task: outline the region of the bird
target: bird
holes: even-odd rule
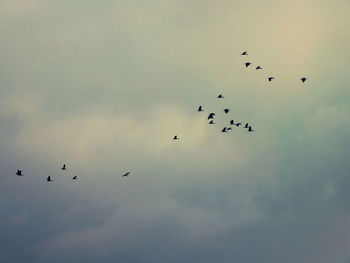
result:
[[[219,94],[217,98],[223,98],[225,97],[221,94]]]
[[[241,55],[248,55],[247,51],[243,51],[245,52],[241,53]]]
[[[252,64],[250,62],[246,62],[245,64],[246,68]]]
[[[227,114],[227,113],[231,110],[227,108],[223,110],[225,111],[224,112]]]
[[[301,78],[302,83],[304,83],[307,79],[308,78],[305,77]]]
[[[198,111],[199,112],[204,111],[202,108],[202,106],[199,106]]]
[[[263,68],[259,65],[260,66],[256,67],[256,70],[262,69]]]
[[[238,127],[243,124],[241,123],[236,123],[235,125]]]
[[[79,179],[77,178],[79,177],[75,176],[71,179],[74,180]]]
[[[173,140],[179,140],[178,136],[176,134],[173,138]]]
[[[67,164],[63,164],[62,168],[60,169],[63,170],[67,170],[66,165]]]
[[[247,122],[244,127],[245,128],[249,128],[249,124]]]
[[[123,173],[122,177],[126,177],[129,176],[130,172],[128,172],[124,174]]]
[[[253,132],[254,131],[251,126],[250,127],[249,125],[248,132]]]
[[[19,176],[23,176],[22,171],[23,170],[17,170],[16,175]]]
[[[49,175],[46,180],[49,182],[52,181],[51,177]]]
[[[214,124],[216,123],[212,120],[208,123],[210,124]]]
[[[271,82],[273,79],[274,81],[274,77],[270,77],[267,79]]]
[[[223,134],[225,132],[227,132],[227,128],[225,126],[222,130]]]
[[[215,113],[210,113],[208,117],[208,119],[214,119],[214,117]]]
[[[230,125],[234,125],[234,120],[230,120]]]

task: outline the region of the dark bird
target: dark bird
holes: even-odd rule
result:
[[[259,65],[260,66],[256,67],[256,70],[262,69],[263,68]]]
[[[23,170],[17,170],[16,175],[19,176],[23,176],[22,171]]]
[[[208,119],[214,119],[214,117],[215,113],[210,113],[208,117]]]
[[[173,140],[179,140],[178,136],[176,134],[173,138]]]
[[[77,178],[79,177],[75,176],[71,179],[74,180],[79,179]]]
[[[252,64],[250,62],[246,62],[248,63],[245,63],[246,68]]]
[[[223,134],[225,132],[227,132],[227,128],[225,126],[222,130]]]
[[[52,181],[51,177],[49,175],[46,180],[49,182]]]
[[[254,131],[251,126],[250,127],[249,125],[248,132],[253,132]]]
[[[227,114],[227,113],[231,110],[227,108],[223,110],[225,111],[224,112]]]
[[[124,174],[123,173],[122,177],[126,177],[129,176],[130,172],[128,172]]]
[[[215,124],[213,120],[212,120],[208,123],[211,124]]]
[[[219,94],[217,98],[223,98],[225,97],[221,94]]]
[[[274,81],[274,77],[270,77],[267,79],[271,82],[273,79]]]
[[[304,83],[307,79],[308,78],[305,77],[301,78],[302,83]]]
[[[66,165],[67,164],[64,164],[61,169],[62,170],[67,170]]]
[[[199,106],[198,111],[199,112],[205,111],[202,109],[202,106]]]
[[[249,128],[249,124],[247,122],[244,127],[245,128]]]
[[[234,120],[231,120],[230,123],[230,125],[234,125]]]
[[[245,52],[241,53],[241,55],[248,55],[247,51],[243,51]]]
[[[238,127],[242,125],[242,123],[236,123],[235,125]]]

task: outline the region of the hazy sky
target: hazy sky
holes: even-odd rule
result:
[[[350,176],[349,172],[350,134],[350,51],[349,0],[313,0],[305,1],[263,0],[173,0],[102,0],[0,0],[0,263],[32,262],[37,263],[154,262],[223,263],[230,262],[253,263],[350,263]],[[230,119],[252,123],[255,133],[247,133],[243,128],[236,128],[226,135],[219,131]],[[208,111],[217,112],[216,126],[209,126],[206,119]],[[65,162],[69,169],[65,174],[59,169]],[[300,78],[305,76],[309,78],[302,89]],[[228,117],[223,115],[224,107],[232,109]],[[15,175],[16,169],[23,169],[23,178]],[[251,61],[253,66],[245,70],[243,63]],[[243,50],[248,50],[249,57],[239,56]],[[49,183],[44,180],[49,174],[55,182]],[[195,112],[200,104],[207,112]],[[132,172],[129,178],[120,178],[127,171]],[[171,140],[175,133],[181,138],[175,142]],[[216,98],[219,93],[225,94],[223,101]],[[268,83],[268,76],[275,76],[275,81]],[[255,71],[256,65],[262,65],[263,70]],[[80,181],[70,180],[76,174]]]

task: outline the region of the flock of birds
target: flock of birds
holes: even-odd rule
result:
[[[232,126],[240,127],[241,126],[249,132],[249,133],[254,131],[252,127],[247,123],[243,126],[244,125],[240,122],[235,122],[233,119],[229,121],[229,126],[226,126],[221,129],[221,133],[226,133],[230,130],[232,130]],[[208,125],[212,125],[216,124],[214,121],[214,116],[217,115],[213,112],[210,112],[207,118],[209,121]],[[17,170],[16,175],[19,176],[23,176],[22,170]],[[250,62],[245,62],[244,64],[246,68],[247,68],[253,64]],[[66,171],[68,170],[66,164],[63,164],[61,170]],[[197,112],[204,112],[203,106],[199,106]],[[226,108],[223,110],[226,115],[230,112],[230,108]],[[307,81],[307,77],[303,77],[299,80],[303,83]],[[269,82],[270,82],[275,79],[274,76],[271,76],[267,78]],[[241,56],[247,56],[249,52],[245,51],[241,53]],[[130,174],[130,172],[126,172],[126,173],[120,176],[124,177],[128,177]],[[53,181],[50,175],[46,179],[46,181],[51,182]],[[220,94],[216,97],[219,99],[223,99],[225,97],[221,94]],[[256,66],[256,70],[261,70],[263,69],[261,65]],[[173,140],[178,140],[180,139],[178,135],[173,136]],[[73,176],[71,180],[77,180],[78,178],[77,176]]]

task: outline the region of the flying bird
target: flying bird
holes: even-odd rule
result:
[[[249,125],[248,132],[253,132],[254,131],[251,126],[250,127]]]
[[[212,120],[208,123],[210,124],[214,124],[216,123]]]
[[[273,79],[274,81],[274,77],[270,77],[267,79],[271,82]]]
[[[122,177],[126,177],[129,176],[130,172],[128,172],[124,174],[123,173]]]
[[[199,106],[198,111],[199,112],[204,111],[202,108],[202,106]]]
[[[301,78],[302,83],[304,83],[307,79],[308,78],[305,77]]]
[[[241,53],[241,55],[248,55],[247,51],[243,51],[245,52]]]
[[[53,181],[52,180],[50,176],[49,176],[45,179],[49,182]]]
[[[262,69],[263,68],[259,65],[260,66],[256,67],[256,70]]]
[[[178,136],[176,134],[173,138],[173,140],[179,140]]]
[[[249,62],[245,63],[246,68],[250,66],[251,64],[252,63]]]
[[[208,119],[214,119],[214,117],[215,113],[210,113],[208,117]]]
[[[67,164],[63,164],[62,168],[60,169],[63,170],[67,170],[66,165]]]
[[[225,111],[224,112],[227,114],[227,113],[231,110],[227,108],[223,110]]]
[[[75,176],[71,179],[74,180],[79,179],[77,178],[79,177]]]
[[[238,127],[243,124],[241,123],[236,123],[235,125]]]
[[[23,176],[22,171],[23,170],[17,170],[16,175],[19,176]]]
[[[225,97],[221,94],[219,94],[217,98],[223,98]]]
[[[249,128],[249,124],[247,122],[244,127],[245,128]]]

